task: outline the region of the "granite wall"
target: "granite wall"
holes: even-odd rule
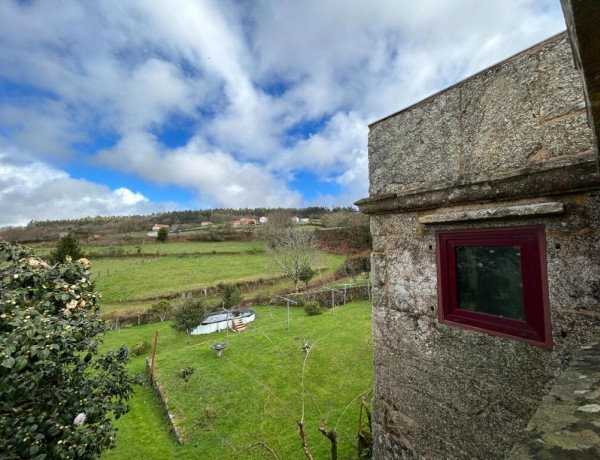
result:
[[[371,214],[373,296],[374,396],[373,405],[374,459],[416,458],[504,458],[516,442],[554,380],[567,365],[573,352],[589,339],[600,324],[600,175],[596,172],[591,132],[587,124],[578,73],[574,69],[566,34],[561,34],[388,118],[372,124],[369,141],[370,197],[357,203],[363,212]],[[435,229],[446,229],[512,226],[545,224],[553,345],[551,350],[438,322]]]

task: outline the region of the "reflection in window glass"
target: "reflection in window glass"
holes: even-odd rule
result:
[[[464,246],[455,248],[457,285],[458,295],[458,308],[461,309],[521,320],[524,316],[523,290],[521,270],[520,251],[519,246]]]

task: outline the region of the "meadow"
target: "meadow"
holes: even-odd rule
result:
[[[264,252],[264,243],[257,241],[229,241],[227,242],[168,242],[164,243],[154,242],[135,245],[121,245],[109,246],[83,245],[82,249],[86,255],[91,258],[98,258],[110,256],[116,253],[121,254],[141,255],[150,256],[160,254],[191,254],[224,253]],[[53,250],[54,246],[37,246],[35,249],[37,254],[42,255],[47,255]]]
[[[185,441],[181,447],[168,432],[166,421],[152,387],[139,387],[131,403],[131,412],[115,422],[119,430],[116,449],[103,456],[107,459],[230,458],[251,459],[274,458],[259,442],[271,448],[280,459],[303,459],[297,421],[302,419],[306,428],[308,444],[314,458],[329,458],[331,443],[317,430],[323,417],[327,419],[327,429],[337,428],[340,459],[354,456],[361,396],[370,390],[372,382],[371,310],[369,302],[355,302],[317,316],[306,316],[302,308],[291,308],[290,329],[286,329],[286,307],[256,306],[256,320],[241,334],[229,333],[229,346],[219,359],[209,345],[225,340],[225,332],[201,336],[192,336],[190,344],[186,345],[186,335],[174,332],[167,322],[116,330],[107,334],[103,348],[116,348],[122,343],[129,347],[142,340],[151,341],[155,330],[159,331],[156,365],[156,375],[166,393],[170,410]],[[196,369],[187,386],[178,374],[184,367],[192,366]],[[131,359],[130,367],[133,372],[142,372],[145,366],[143,356]],[[305,341],[312,345],[308,355],[301,349]],[[302,392],[302,381],[307,392]]]
[[[150,259],[130,258],[103,259],[91,260],[92,279],[103,296],[103,305],[110,306],[107,310],[118,308],[118,302],[139,301],[149,300],[164,296],[171,296],[179,293],[224,283],[251,281],[273,277],[279,275],[267,272],[267,255],[263,253],[244,253],[242,254],[209,254],[185,257],[171,256]],[[322,275],[326,275],[337,269],[343,261],[343,256],[330,254],[325,254],[322,264]],[[292,286],[291,282],[282,282],[281,288]]]
[[[236,283],[270,279],[279,275],[267,270],[267,256],[264,250],[264,243],[256,241],[232,241],[230,242],[185,242],[147,243],[143,245],[103,246],[82,246],[91,263],[91,272],[90,279],[96,283],[96,288],[102,295],[102,308],[104,312],[131,310],[142,311],[150,306],[159,297],[174,297],[181,293],[216,285],[220,283]],[[315,275],[313,280],[330,275],[341,266],[344,256],[325,253],[320,269]],[[293,288],[292,281],[283,280],[271,285],[263,286],[254,291],[244,293],[244,298],[252,298],[258,295],[272,295]],[[42,246],[34,248],[38,255],[48,254],[54,247]]]

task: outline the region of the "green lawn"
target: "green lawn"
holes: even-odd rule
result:
[[[220,360],[210,348],[211,343],[225,340],[224,333],[193,337],[189,346],[184,334],[176,334],[164,323],[109,332],[104,346],[115,347],[122,343],[130,346],[143,339],[151,342],[154,330],[160,330],[156,374],[166,390],[170,409],[186,441],[181,447],[168,435],[155,397],[148,388],[138,390],[132,402],[132,411],[116,423],[120,429],[116,449],[105,457],[114,459],[207,458],[229,458],[252,459],[273,458],[266,450],[258,448],[244,451],[249,446],[262,441],[275,451],[280,459],[304,459],[295,420],[302,418],[302,367],[305,356],[301,348],[304,339],[312,344],[304,375],[306,387],[311,396],[305,398],[305,423],[309,447],[315,459],[329,458],[330,442],[317,430],[322,417],[326,417],[329,430],[337,426],[340,458],[347,458],[355,454],[351,444],[355,442],[359,407],[359,396],[372,386],[372,359],[370,302],[357,302],[314,317],[307,317],[301,309],[291,308],[291,328],[286,330],[286,307],[256,307],[256,319],[243,334],[229,334],[229,345]],[[178,374],[179,370],[187,366],[197,367],[186,389]],[[131,366],[136,372],[143,368],[143,357],[133,359]]]

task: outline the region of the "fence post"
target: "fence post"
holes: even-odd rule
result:
[[[150,371],[149,376],[149,382],[151,386],[152,384],[153,375],[154,369],[155,356],[156,348],[157,344],[158,330],[156,330],[154,339],[152,356],[151,359]]]

